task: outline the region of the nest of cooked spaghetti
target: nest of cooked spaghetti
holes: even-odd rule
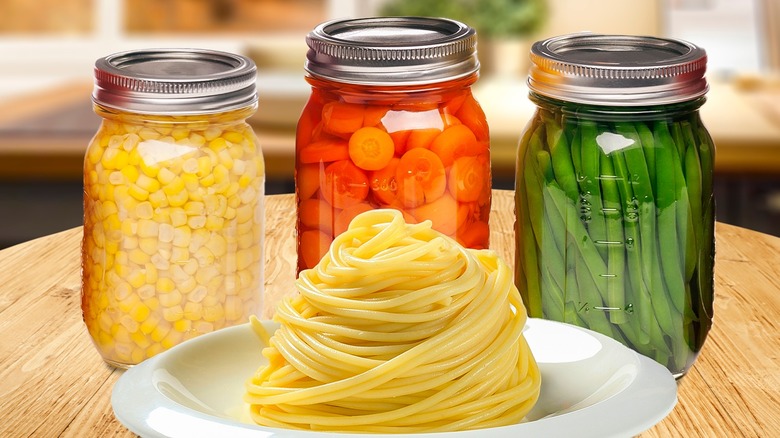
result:
[[[408,433],[468,430],[516,424],[530,411],[539,396],[540,378],[538,367],[522,334],[527,317],[509,267],[490,250],[470,250],[431,228],[430,223],[406,224],[400,212],[393,210],[373,210],[355,217],[348,230],[338,236],[316,268],[302,271],[295,283],[299,293],[279,304],[274,318],[281,326],[270,338],[262,354],[267,360],[248,381],[245,398],[254,421],[262,426],[337,432]],[[261,336],[266,336],[260,323],[253,319],[253,326]]]

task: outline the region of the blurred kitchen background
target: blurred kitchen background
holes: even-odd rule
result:
[[[393,14],[440,15],[462,19],[478,29],[482,73],[474,91],[485,110],[491,130],[495,188],[513,188],[516,142],[533,109],[526,96],[525,78],[529,46],[533,41],[555,35],[583,31],[676,37],[702,45],[709,54],[708,77],[711,87],[702,115],[717,144],[716,178],[717,220],[780,236],[780,0],[361,0],[0,0],[0,248],[82,224],[82,156],[100,120],[92,113],[90,98],[93,62],[100,57],[123,50],[158,47],[200,47],[243,53],[255,59],[259,69],[260,107],[250,121],[259,135],[267,164],[267,193],[293,193],[294,129],[309,91],[302,68],[306,50],[304,35],[320,22],[335,18]],[[460,2],[479,2],[478,13],[461,18]]]

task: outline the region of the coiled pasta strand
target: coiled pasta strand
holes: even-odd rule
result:
[[[268,361],[247,382],[246,400],[255,423],[273,427],[341,432],[404,433],[467,430],[519,423],[536,402],[541,384],[539,370],[522,333],[527,314],[512,280],[511,270],[492,251],[467,249],[432,229],[430,222],[408,225],[396,210],[373,210],[357,216],[346,231],[337,237],[317,267],[301,272],[296,284],[299,294],[280,303],[274,319],[281,324],[262,353]],[[252,319],[255,329],[264,331],[256,319]]]

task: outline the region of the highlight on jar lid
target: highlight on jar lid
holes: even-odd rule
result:
[[[467,76],[479,71],[476,31],[465,24],[451,19],[422,17],[370,17],[357,19],[335,20],[321,24],[308,34],[306,40],[309,48],[305,65],[306,71],[313,76],[340,82],[368,85],[404,85],[433,83]]]
[[[174,115],[219,113],[256,105],[258,99],[256,85],[257,76],[255,62],[243,56],[220,51],[197,49],[151,49],[117,53],[96,60],[94,69],[95,81],[92,101],[102,106],[136,113]]]
[[[618,106],[633,106],[667,104],[692,100],[704,95],[709,90],[705,76],[707,58],[705,50],[686,41],[654,37],[594,34],[584,33],[555,37],[534,43],[530,55],[532,64],[529,72],[528,85],[531,91],[544,96],[561,100],[588,104]]]

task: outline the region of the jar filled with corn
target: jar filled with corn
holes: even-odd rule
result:
[[[185,340],[224,327],[248,321],[249,316],[262,311],[265,162],[252,129],[245,120],[257,110],[256,67],[252,61],[239,55],[206,50],[168,50],[122,52],[98,59],[95,65],[94,110],[103,120],[87,150],[84,163],[84,227],[82,251],[82,308],[84,321],[99,352],[108,364],[122,368],[132,366]]]

